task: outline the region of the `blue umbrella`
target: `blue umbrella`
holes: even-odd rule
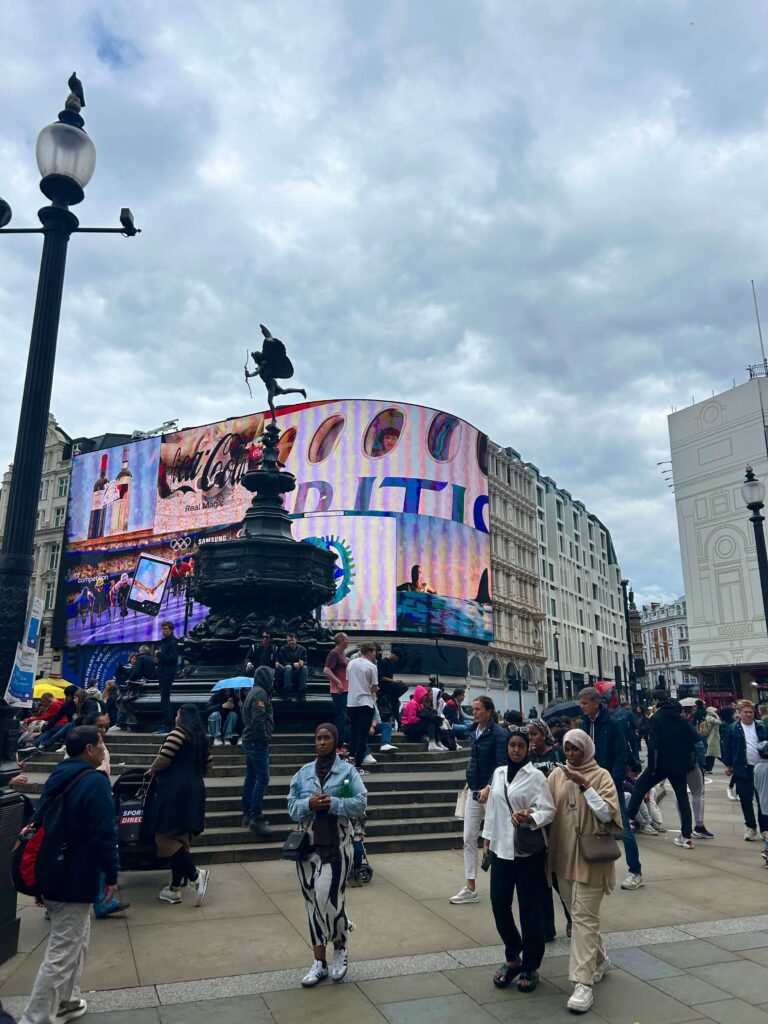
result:
[[[212,687],[212,692],[230,688],[234,689],[253,688],[254,681],[252,677],[240,676],[233,677],[220,680]]]

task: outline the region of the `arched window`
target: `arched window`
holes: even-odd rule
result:
[[[501,667],[499,663],[496,659],[492,659],[488,667],[488,674],[489,678],[494,679],[501,679]]]
[[[484,673],[483,674],[482,662],[477,656],[473,655],[469,661],[468,670],[470,676],[478,677],[482,677]]]

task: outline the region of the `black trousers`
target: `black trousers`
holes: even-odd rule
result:
[[[537,971],[543,959],[545,948],[542,915],[542,905],[550,897],[545,874],[545,863],[546,851],[530,856],[505,861],[493,854],[491,868],[490,897],[496,928],[505,947],[505,960],[514,961],[522,954],[522,971],[527,972]],[[512,904],[516,888],[520,917],[520,931],[514,920]]]
[[[667,777],[676,796],[681,823],[682,837],[691,838],[692,832],[692,812],[688,796],[687,781],[687,773],[670,774],[646,768],[638,778],[634,786],[627,809],[627,814],[630,820],[634,819],[644,797],[653,787]]]
[[[419,721],[402,727],[402,731],[407,739],[415,741],[422,739],[427,736],[430,741],[435,741],[439,721],[439,717],[437,713],[427,709],[421,711]]]
[[[171,702],[171,689],[174,681],[172,677],[171,679],[159,679],[162,727],[169,729],[173,729],[174,723]]]
[[[380,682],[379,687],[379,692],[387,701],[390,706],[394,718],[399,728],[400,726],[402,709],[401,708],[400,698],[407,692],[409,686],[395,681],[391,683]]]
[[[710,773],[713,770],[716,759],[715,755],[707,755],[705,758],[705,770]]]
[[[373,719],[374,709],[369,706],[347,707],[347,713],[349,718],[351,735],[350,744],[350,753],[354,760],[356,767],[361,768],[369,738],[369,730]]]
[[[759,821],[759,828],[761,832],[768,830],[768,816],[762,812],[758,801],[758,815],[756,820],[754,809],[754,804],[756,796],[753,782],[754,770],[753,766],[747,765],[748,776],[736,778],[735,786],[741,805],[745,826],[752,829],[756,829]]]

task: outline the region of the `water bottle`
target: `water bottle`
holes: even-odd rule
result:
[[[352,797],[352,790],[349,776],[347,776],[342,783],[340,795],[343,798],[348,798]]]

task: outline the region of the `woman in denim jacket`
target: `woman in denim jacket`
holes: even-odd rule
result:
[[[353,863],[353,819],[364,817],[367,804],[367,791],[355,767],[341,760],[336,753],[339,737],[335,726],[327,723],[318,726],[315,732],[316,760],[304,765],[291,780],[288,802],[289,816],[309,833],[309,850],[297,863],[299,879],[307,907],[310,936],[314,957],[312,966],[302,982],[303,987],[311,987],[328,977],[326,946],[332,941],[334,950],[331,978],[337,982],[343,980],[348,968],[347,937],[350,926],[345,907],[346,882]]]

